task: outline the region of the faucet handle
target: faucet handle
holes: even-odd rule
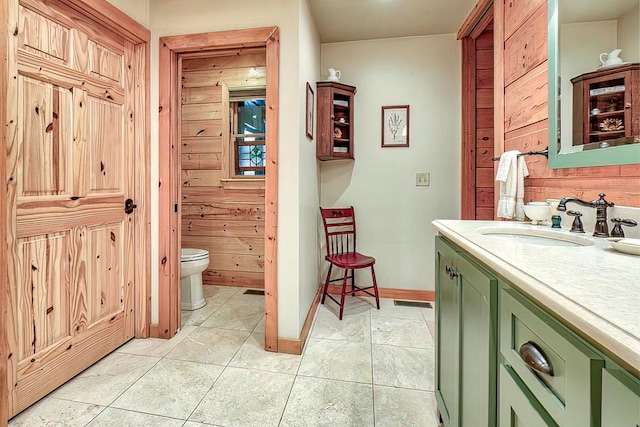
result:
[[[582,233],[584,233],[584,230],[583,225],[580,218],[583,214],[581,212],[573,210],[568,210],[566,213],[567,215],[575,217],[573,222],[572,225],[571,232]]]
[[[629,219],[612,218],[611,220],[614,224],[614,228],[611,232],[611,237],[620,237],[620,238],[624,237],[624,233],[622,227],[622,225],[633,227],[637,226],[639,224],[635,220]]]

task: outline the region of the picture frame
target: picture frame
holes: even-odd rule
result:
[[[395,147],[409,147],[410,131],[410,105],[398,105],[396,106],[382,106],[382,139],[381,144],[382,148]]]
[[[310,84],[307,81],[306,86],[306,136],[313,141],[314,117],[315,113],[314,111],[315,101],[314,96],[314,92]]]

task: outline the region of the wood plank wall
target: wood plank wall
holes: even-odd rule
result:
[[[475,178],[476,186],[475,220],[488,220],[493,219],[494,211],[494,176],[493,169],[494,165],[492,160],[494,141],[493,133],[494,113],[493,95],[494,85],[494,74],[493,53],[494,41],[493,25],[489,24],[475,40],[476,54],[476,159]]]
[[[548,146],[547,125],[548,121],[547,66],[548,62],[547,45],[547,0],[512,0],[504,3],[496,1],[495,6],[503,9],[504,20],[502,24],[504,47],[503,57],[504,83],[504,147],[496,146],[496,153],[516,149],[521,151],[540,150]],[[574,196],[590,200],[597,198],[598,193],[604,192],[608,199],[619,205],[640,207],[640,164],[560,169],[550,170],[546,158],[539,156],[531,156],[526,159],[530,175],[525,181],[525,202],[570,196]],[[503,15],[497,12],[496,16]]]
[[[182,247],[206,249],[210,254],[210,264],[203,276],[204,284],[264,288],[264,206],[265,202],[264,181],[246,180],[230,180],[229,131],[228,93],[225,86],[231,89],[262,87],[266,86],[266,57],[265,48],[233,51],[223,56],[182,58],[181,154],[182,210]]]

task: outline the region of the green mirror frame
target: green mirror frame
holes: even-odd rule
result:
[[[559,60],[558,55],[559,33],[558,2],[563,0],[548,0],[548,132],[549,154],[549,169],[612,165],[633,164],[640,164],[640,144],[634,144],[567,153],[558,153],[558,86]]]

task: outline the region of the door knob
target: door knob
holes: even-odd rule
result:
[[[125,202],[124,210],[126,214],[131,214],[136,207],[137,209],[137,207],[136,203],[135,205],[132,199],[126,199]]]

